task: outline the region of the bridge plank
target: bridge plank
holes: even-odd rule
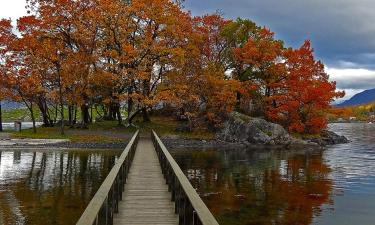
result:
[[[151,140],[146,138],[141,138],[139,141],[132,166],[131,166],[127,181],[123,195],[123,199],[119,204],[119,213],[114,215],[114,224],[131,225],[178,225],[178,217],[174,212],[174,205],[171,199],[171,195],[168,191],[168,187],[162,174],[157,155]]]

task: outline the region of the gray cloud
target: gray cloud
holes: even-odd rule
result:
[[[337,87],[340,89],[350,89],[353,91],[358,90],[360,91],[366,89],[371,89],[375,87],[375,70],[361,69],[343,69],[331,68],[327,68],[327,73],[330,74],[330,78],[336,81],[337,83]]]
[[[375,14],[375,0],[369,0],[186,0],[185,5],[186,9],[191,11],[193,15],[200,15],[214,12],[219,9],[225,17],[234,19],[240,17],[251,19],[259,25],[268,27],[275,32],[278,38],[284,40],[287,46],[299,47],[305,39],[311,39],[317,56],[329,67],[328,72],[333,80],[337,80],[337,87],[346,90],[349,96],[364,89],[375,88]],[[20,16],[25,14],[25,0],[12,0],[12,3],[0,0],[0,17],[16,19]]]
[[[194,15],[209,13],[219,10],[224,13],[224,17],[231,18],[242,17],[251,19],[260,25],[269,27],[276,32],[278,38],[285,40],[286,44],[292,46],[297,47],[302,44],[305,39],[311,39],[317,55],[321,59],[330,67],[347,68],[362,68],[375,69],[375,65],[373,63],[375,59],[375,13],[372,12],[375,7],[375,1],[371,0],[260,0],[192,0],[187,0],[185,4],[187,10],[191,10]]]

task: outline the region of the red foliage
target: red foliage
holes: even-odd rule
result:
[[[319,133],[321,129],[326,128],[326,118],[325,113],[330,108],[330,104],[334,98],[342,97],[345,93],[336,91],[336,83],[329,81],[329,77],[324,70],[324,66],[321,62],[314,59],[313,52],[310,41],[306,41],[299,49],[287,49],[284,51],[285,63],[285,67],[287,71],[285,78],[279,84],[278,92],[270,98],[276,105],[268,105],[267,115],[273,120],[281,123],[288,127],[291,132],[306,133]]]

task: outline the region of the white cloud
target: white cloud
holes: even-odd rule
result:
[[[363,91],[367,89],[371,89],[375,88],[375,70],[365,69],[357,69],[347,68],[343,69],[339,68],[327,68],[326,70],[329,75],[331,80],[337,82],[337,88],[341,90],[345,90],[346,94],[345,99],[347,99],[358,93]]]
[[[326,60],[334,62],[329,64],[336,66],[327,68],[327,71],[331,79],[336,81],[338,89],[346,91],[345,99],[349,98],[355,94],[367,89],[375,88],[375,70],[373,65],[367,66],[368,69],[356,61],[363,58],[370,58],[371,65],[375,57],[372,50],[369,46],[373,46],[375,30],[371,19],[374,15],[370,6],[375,5],[374,0],[361,0],[357,1],[347,0],[343,1],[345,4],[338,0],[320,0],[312,2],[307,1],[285,0],[291,4],[285,4],[285,2],[278,2],[284,6],[293,6],[293,9],[281,10],[274,6],[275,2],[270,0],[261,1],[251,0],[238,0],[237,4],[233,4],[228,0],[210,0],[204,1],[196,0],[186,1],[189,9],[193,10],[193,14],[199,14],[217,9],[222,9],[232,17],[252,15],[262,23],[273,27],[281,33],[281,36],[285,36],[287,40],[299,33],[291,28],[302,27],[304,31],[299,41],[309,36],[307,31],[310,31],[318,37],[312,38],[317,40],[316,50],[327,50],[323,55]],[[14,23],[19,17],[26,15],[25,0],[0,0],[0,18],[12,18]],[[282,13],[292,15],[288,10],[292,10],[297,13],[296,17],[305,18],[307,13],[316,15],[307,18],[314,18],[313,23],[309,20],[301,20],[305,26],[298,26],[295,24],[299,19],[285,17],[280,23],[274,18],[281,16],[276,13]],[[348,55],[352,57],[346,58],[334,52],[338,49],[343,50],[347,50],[344,55]],[[347,24],[342,16],[336,16],[341,14],[349,15],[351,23]],[[347,37],[348,32],[352,30],[357,38],[351,36]],[[369,36],[368,40],[358,35],[358,31],[365,36]],[[366,42],[371,42],[364,46],[356,47],[357,44],[366,44]],[[337,10],[337,5],[343,6],[345,9]],[[342,42],[346,47],[339,45],[335,48],[336,44]],[[360,49],[354,54],[351,49]],[[335,16],[339,20],[332,20],[331,16]],[[320,23],[314,20],[324,20],[324,23]],[[318,38],[323,34],[325,34],[322,40]],[[284,28],[283,24],[289,25]],[[356,15],[365,15],[369,17],[361,16]],[[355,26],[358,30],[352,29]],[[332,28],[337,26],[337,30]],[[298,9],[307,9],[305,10],[296,10]],[[311,11],[310,8],[316,9]],[[331,31],[332,35],[328,35]]]
[[[0,0],[0,18],[4,18],[9,19],[10,17],[13,21],[14,22],[20,17],[27,15],[27,11],[25,8],[25,4],[26,6],[25,0]]]

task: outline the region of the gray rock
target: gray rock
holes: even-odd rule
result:
[[[312,138],[307,140],[314,143],[315,143],[321,146],[333,145],[338,144],[349,143],[349,140],[344,136],[339,135],[331,131],[325,130],[324,129],[321,133],[319,138]]]
[[[177,132],[191,132],[192,131],[190,126],[186,125],[182,125],[178,127],[174,130]]]
[[[302,144],[307,144],[307,142],[297,140],[289,135],[289,134],[281,125],[269,122],[263,119],[259,118],[253,118],[242,114],[237,112],[233,112],[225,123],[223,129],[217,134],[217,138],[224,141],[229,142],[270,145],[279,145]]]

